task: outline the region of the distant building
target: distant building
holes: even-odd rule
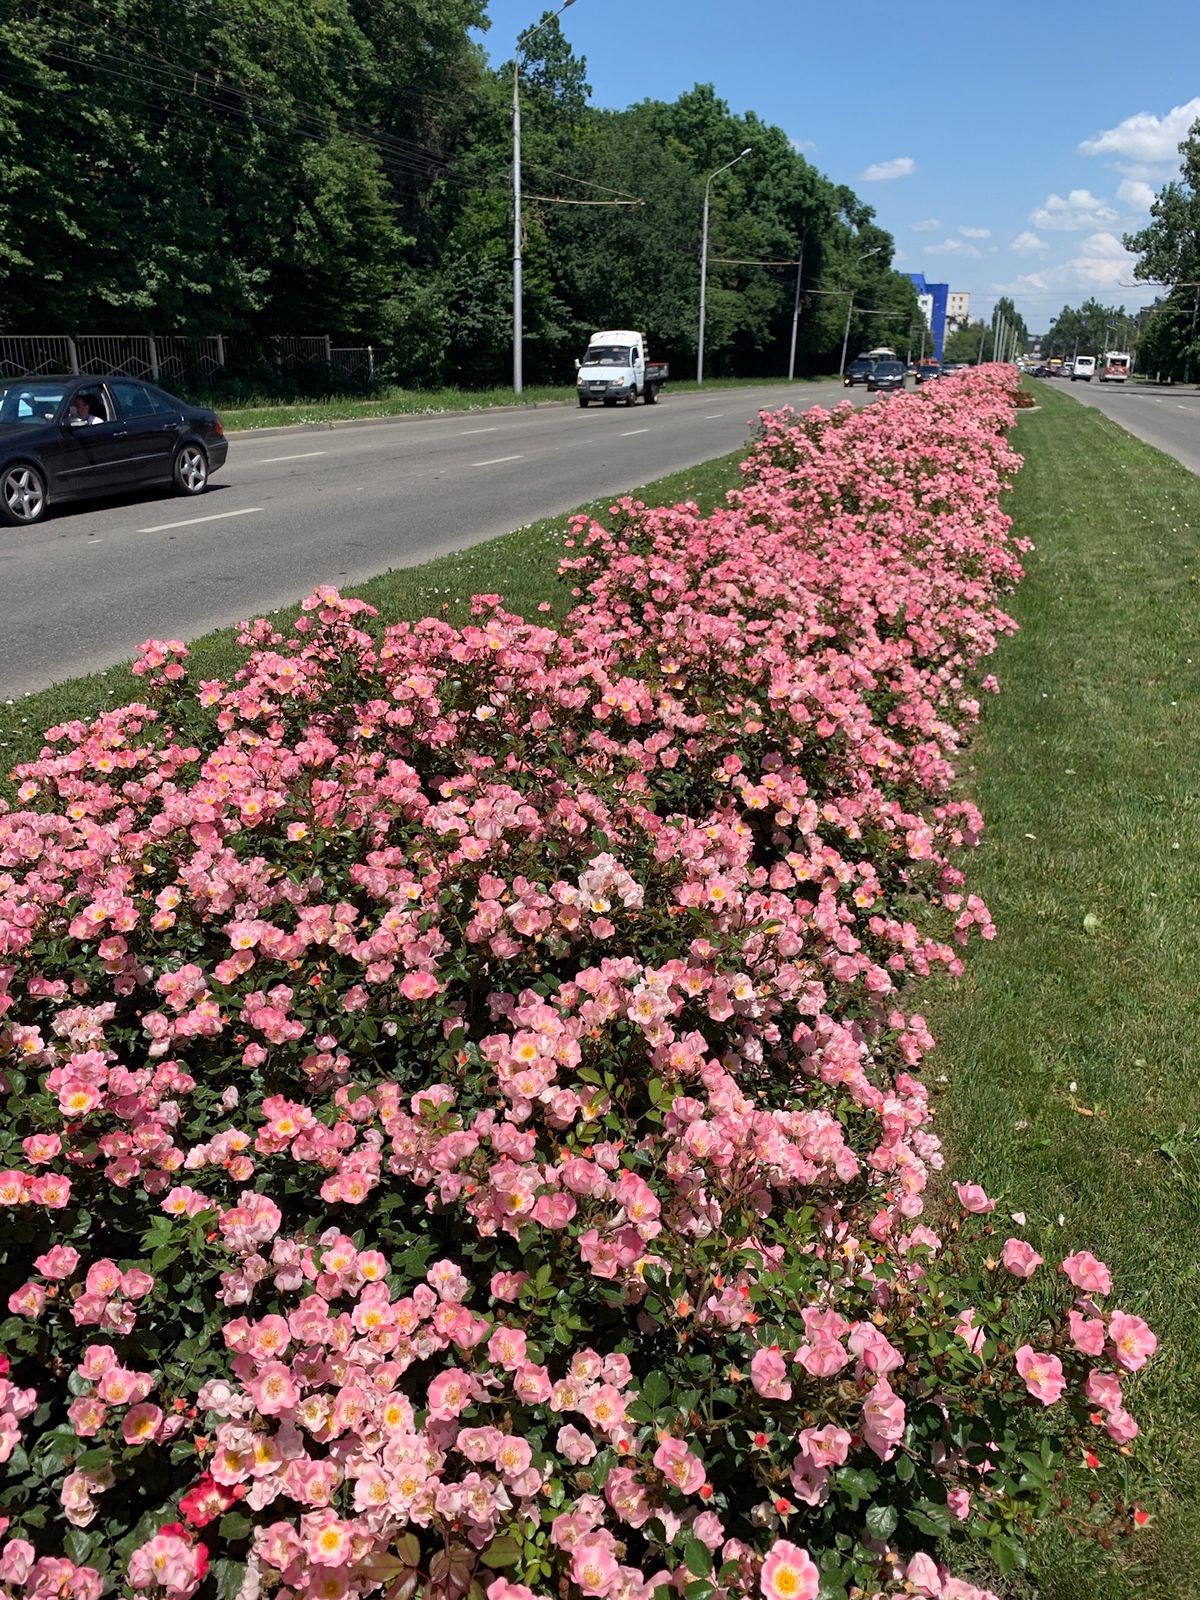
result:
[[[963,291],[950,291],[947,297],[946,324],[947,332],[955,331],[968,325],[970,318],[970,293]]]
[[[947,321],[947,304],[950,294],[949,286],[945,283],[927,283],[922,273],[910,273],[908,275],[916,288],[919,302],[933,338],[935,359],[941,361]]]

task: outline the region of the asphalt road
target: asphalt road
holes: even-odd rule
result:
[[[758,409],[792,403],[798,408],[866,397],[835,382],[664,395],[656,407],[541,407],[527,411],[464,413],[340,428],[231,435],[229,460],[205,496],[190,501],[158,493],[63,507],[35,529],[0,529],[0,700],[127,660],[146,637],[192,638],[297,600],[317,584],[354,585],[378,573],[455,551],[602,496],[616,495],[741,446]]]
[[[1139,438],[1174,457],[1193,472],[1200,474],[1200,390],[1135,384],[1101,384],[1097,381],[1077,382],[1055,380],[1055,387],[1069,392],[1072,397],[1101,411]]]

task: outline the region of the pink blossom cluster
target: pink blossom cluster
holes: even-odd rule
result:
[[[955,1274],[995,1204],[977,1185],[959,1184],[956,1210],[937,1197],[943,1159],[919,1065],[932,1043],[915,990],[930,974],[960,972],[962,945],[995,929],[959,865],[982,820],[955,788],[954,760],[977,717],[979,668],[1013,625],[1001,606],[1021,567],[1000,495],[1012,471],[1010,377],[989,369],[865,411],[765,416],[739,490],[715,513],[621,503],[608,527],[579,518],[561,568],[578,601],[561,631],[527,622],[480,595],[466,627],[432,619],[378,628],[364,603],[320,589],[286,639],[265,619],[242,628],[245,662],[233,679],[187,687],[176,643],[146,645],[147,700],[53,730],[0,823],[0,1039],[24,1110],[0,1139],[11,1320],[52,1420],[106,1459],[81,1468],[68,1438],[56,1491],[61,1519],[86,1534],[104,1505],[132,1505],[154,1528],[115,1577],[134,1588],[188,1600],[216,1558],[242,1564],[241,1592],[340,1600],[385,1590],[457,1600],[482,1581],[491,1600],[570,1594],[638,1600],[703,1579],[719,1594],[812,1600],[849,1474],[897,1472],[958,1524],[1005,1502],[999,1447],[948,1443],[952,1395],[1002,1387],[1015,1414],[1059,1404],[1098,1447],[1127,1453],[1137,1430],[1121,1388],[1155,1347],[1142,1320],[1109,1304],[1108,1269],[1082,1251],[1066,1259],[1015,1356],[998,1319],[1042,1257],[1017,1238],[969,1289]],[[921,1550],[916,1522],[858,1552],[877,1594],[980,1597]],[[0,1386],[0,1448],[28,1421],[32,1394]],[[90,1600],[86,1568],[72,1568],[65,1587]],[[21,1549],[12,1559],[17,1588],[36,1570]]]

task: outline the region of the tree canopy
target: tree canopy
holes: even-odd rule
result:
[[[1150,208],[1151,220],[1143,230],[1124,236],[1125,247],[1139,257],[1134,274],[1139,280],[1163,284],[1168,292],[1139,320],[1138,365],[1144,371],[1188,379],[1200,371],[1200,120],[1196,121],[1179,147],[1181,164],[1180,177],[1163,186]]]
[[[50,0],[11,0],[0,26],[0,299],[9,332],[320,333],[388,346],[392,376],[411,383],[503,382],[511,358],[511,61],[492,71],[471,32],[486,27],[483,0],[94,0],[85,10]],[[653,352],[688,368],[697,342],[701,216],[705,178],[749,144],[753,155],[711,184],[706,365],[711,372],[758,373],[786,371],[798,259],[804,257],[797,367],[812,372],[836,364],[850,290],[855,294],[850,349],[887,342],[902,348],[917,314],[915,290],[891,265],[894,243],[859,196],[816,171],[777,126],[733,113],[710,86],[612,111],[591,105],[586,66],[549,13],[520,56],[523,148],[526,373],[531,381],[562,377],[595,326],[645,327]]]

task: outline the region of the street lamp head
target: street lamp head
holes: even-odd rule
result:
[[[741,151],[738,159],[742,159],[752,153],[752,147],[747,147]],[[567,0],[567,3],[572,3],[572,0]]]

